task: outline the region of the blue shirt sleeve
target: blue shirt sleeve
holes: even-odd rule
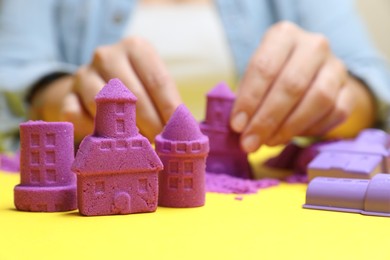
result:
[[[38,80],[44,76],[53,72],[67,72],[71,73],[75,70],[75,66],[61,62],[59,50],[55,17],[55,1],[51,0],[30,1],[28,0],[4,0],[0,2],[0,117],[0,151],[10,146],[7,140],[12,137],[17,133],[19,123],[25,119],[28,112],[28,107],[25,100],[30,87]]]

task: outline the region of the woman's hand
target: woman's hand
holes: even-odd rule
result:
[[[283,144],[295,136],[317,136],[326,134],[333,128],[355,115],[361,116],[361,120],[354,125],[341,135],[356,134],[360,129],[371,126],[374,116],[374,103],[371,95],[363,84],[349,75],[342,61],[333,54],[326,38],[321,35],[307,32],[289,22],[280,22],[269,29],[260,45],[253,56],[238,89],[238,95],[231,116],[231,128],[241,134],[241,145],[245,151],[252,152],[259,148],[261,144],[274,145]]]
[[[32,119],[41,119],[47,121],[68,121],[73,123],[75,127],[75,141],[79,142],[86,135],[93,131],[93,121],[96,111],[95,96],[111,78],[119,78],[133,93],[138,98],[137,105],[137,125],[142,133],[151,141],[161,130],[181,101],[177,88],[156,51],[148,42],[139,38],[131,37],[113,45],[98,47],[95,51],[91,64],[79,68],[75,75],[63,77],[53,82],[35,95],[32,102]]]

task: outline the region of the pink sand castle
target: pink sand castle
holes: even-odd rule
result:
[[[156,137],[156,150],[164,165],[164,170],[160,172],[159,181],[159,198],[158,203],[160,206],[185,208],[186,207],[196,207],[203,206],[205,202],[205,177],[206,159],[209,149],[209,142],[207,136],[203,135],[200,130],[198,124],[189,111],[184,105],[180,105],[176,110],[165,127],[162,133]]]
[[[21,149],[20,153],[21,177],[21,183],[14,188],[14,203],[17,209],[24,211],[53,212],[73,210],[77,208],[76,189],[76,182],[74,174],[71,171],[71,167],[74,157],[73,134],[73,124],[62,122],[29,121],[20,125],[20,133]]]
[[[233,176],[247,179],[252,177],[251,169],[248,160],[247,155],[241,148],[239,142],[239,134],[232,131],[229,125],[230,115],[235,98],[234,94],[225,83],[220,83],[207,94],[207,108],[205,121],[200,124],[200,128],[203,133],[209,137],[210,143],[210,151],[207,159],[206,170],[211,173],[224,173]]]
[[[76,156],[72,169],[77,175],[77,182],[78,204],[80,213],[84,215],[106,215],[151,212],[155,211],[157,207],[158,185],[158,172],[162,170],[163,166],[160,160],[147,139],[140,134],[136,126],[136,115],[135,111],[137,98],[117,79],[112,79],[96,96],[97,109],[94,134],[86,137],[82,142]]]

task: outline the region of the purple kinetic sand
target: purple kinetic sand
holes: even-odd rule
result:
[[[239,178],[224,174],[206,173],[206,192],[212,192],[229,194],[233,193],[234,194],[252,194],[257,193],[259,189],[265,188],[278,185],[279,181],[275,179],[268,179],[252,180]]]
[[[196,207],[203,206],[205,202],[205,177],[206,159],[209,149],[209,141],[207,137],[201,133],[198,124],[189,111],[184,105],[180,105],[171,117],[161,134],[156,137],[156,150],[164,165],[164,170],[160,172],[159,179],[159,195],[158,204],[161,206],[182,208],[187,207]]]
[[[73,125],[69,123],[59,122],[29,121],[20,125],[20,129],[21,149],[20,153],[21,165],[21,183],[14,188],[14,202],[17,209],[25,211],[40,211],[45,212],[66,211],[73,210],[77,208],[75,177],[71,171],[71,165],[74,159],[73,132]]]
[[[324,177],[318,177],[312,180],[309,184],[306,195],[306,202],[303,206],[304,208],[359,213],[367,215],[382,216],[390,217],[390,174],[376,174],[371,180],[355,179],[328,178]]]
[[[230,115],[235,98],[234,94],[225,83],[220,83],[207,94],[207,102],[206,117],[205,121],[200,124],[201,131],[209,137],[210,145],[210,151],[207,160],[206,168],[208,172],[219,173],[224,173],[233,176],[248,179],[252,177],[251,169],[248,161],[247,154],[241,149],[239,141],[239,134],[232,131],[229,125]]]
[[[95,120],[95,133],[86,137],[82,142],[76,156],[72,169],[77,175],[78,206],[81,214],[89,216],[96,215],[102,215],[125,214],[155,211],[157,207],[158,185],[158,172],[164,167],[147,139],[139,133],[136,124],[136,97],[117,79],[112,79],[98,94],[95,99],[97,104],[97,112]]]
[[[11,173],[19,173],[20,171],[20,152],[18,151],[14,156],[2,154],[0,156],[0,170],[5,171]]]
[[[301,147],[293,142],[291,142],[285,146],[281,153],[275,157],[271,158],[265,162],[265,165],[269,167],[281,169],[293,169],[297,158],[302,150],[305,148]]]

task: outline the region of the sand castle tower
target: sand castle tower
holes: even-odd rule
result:
[[[216,173],[224,173],[233,176],[243,178],[251,178],[252,176],[250,166],[248,162],[247,154],[241,149],[239,141],[239,135],[231,130],[229,122],[231,112],[235,98],[234,94],[225,83],[220,83],[207,94],[207,100],[206,119],[200,124],[200,128],[203,133],[209,137],[210,143],[210,151],[207,160],[207,164],[206,168],[207,172]]]
[[[206,159],[209,149],[209,142],[207,136],[203,135],[200,130],[198,124],[189,111],[184,105],[180,105],[171,117],[161,134],[156,137],[156,150],[164,165],[164,170],[160,172],[159,181],[159,205],[169,207],[194,207],[203,206],[205,202],[205,168]]]
[[[62,122],[29,121],[20,125],[20,130],[21,152],[20,156],[21,174],[21,183],[14,188],[14,202],[17,209],[25,211],[53,212],[73,210],[77,208],[76,189],[76,182],[74,174],[70,171],[74,156],[73,124]]]

